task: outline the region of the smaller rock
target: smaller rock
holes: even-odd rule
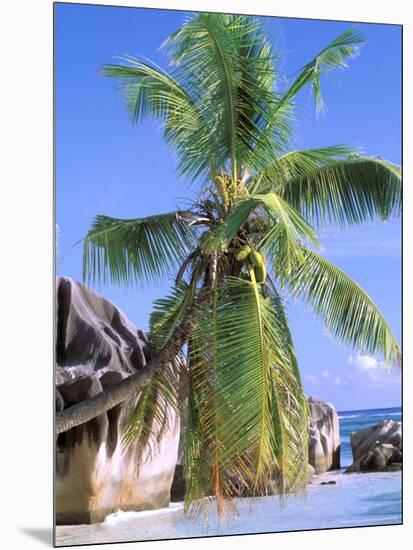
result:
[[[321,474],[327,471],[340,468],[340,445],[339,422],[337,413],[333,405],[311,396],[308,397],[309,411],[309,462],[315,470],[315,473]]]
[[[402,456],[401,423],[390,420],[386,420],[380,423],[352,433],[350,437],[354,462],[344,473],[380,471],[398,471],[401,467],[396,466],[392,470],[392,464],[402,464]]]

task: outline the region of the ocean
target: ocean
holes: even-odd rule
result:
[[[174,503],[165,509],[141,512],[117,512],[107,517],[103,523],[94,525],[60,526],[56,527],[56,544],[60,546],[96,543],[212,536],[231,534],[279,532],[302,530],[401,524],[401,472],[382,473],[343,474],[344,469],[352,462],[350,442],[350,433],[385,420],[401,421],[401,408],[383,409],[339,412],[341,440],[341,455],[342,469],[315,477],[304,496],[287,498],[285,505],[281,507],[278,497],[263,497],[237,500],[239,516],[225,522],[219,522],[212,511],[208,520],[191,518],[184,514],[182,503]],[[334,480],[336,485],[321,485],[322,481]]]

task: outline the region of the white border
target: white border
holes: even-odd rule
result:
[[[52,404],[51,400],[53,247],[52,141],[52,2],[48,0],[20,0],[1,3],[1,10],[1,106],[2,110],[1,127],[3,137],[2,158],[0,235],[2,239],[0,277],[1,309],[2,360],[1,365],[2,446],[0,470],[1,478],[1,541],[7,549],[45,547],[47,532],[52,523]],[[404,438],[405,473],[404,516],[405,524],[401,526],[204,539],[99,546],[110,549],[148,548],[172,550],[180,548],[236,548],[257,545],[265,547],[288,544],[290,549],[369,547],[381,549],[397,546],[404,548],[411,532],[411,519],[413,478],[410,466],[412,454],[411,405],[410,399],[413,376],[409,372],[413,357],[411,352],[412,328],[411,309],[413,280],[411,246],[412,194],[408,189],[412,179],[412,162],[407,152],[411,149],[411,100],[413,96],[411,72],[413,44],[411,15],[404,0],[379,3],[373,0],[337,2],[293,0],[283,3],[260,0],[165,0],[102,1],[103,4],[262,14],[281,16],[396,23],[404,25],[404,259]],[[382,77],[386,79],[386,66]]]

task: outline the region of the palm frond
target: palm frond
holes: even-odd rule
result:
[[[301,71],[291,86],[282,97],[279,102],[279,108],[283,107],[287,102],[291,101],[300,90],[308,84],[312,84],[317,111],[323,110],[324,104],[321,92],[320,81],[320,77],[324,74],[336,68],[347,68],[347,59],[356,56],[365,41],[361,33],[356,28],[351,28],[341,34],[312,59]]]
[[[180,122],[184,129],[191,131],[198,125],[199,112],[190,97],[180,83],[170,74],[158,67],[131,56],[124,56],[119,59],[125,64],[107,64],[102,67],[102,74],[107,77],[118,79],[120,87],[127,100],[132,123],[137,123],[149,115],[161,118],[170,123],[172,119],[180,117]]]
[[[177,151],[179,161],[178,169],[181,174],[195,178],[202,173],[210,173],[210,162],[208,156],[211,150],[211,142],[212,138],[211,129],[203,113],[202,105],[198,105],[185,87],[185,75],[183,75],[184,82],[179,82],[179,74],[168,73],[155,65],[129,56],[120,59],[125,64],[103,66],[102,72],[106,77],[116,78],[119,82],[122,93],[126,100],[132,122],[136,123],[148,116],[159,118],[163,121],[164,135],[165,141]],[[186,86],[190,87],[187,81]]]
[[[148,386],[128,403],[127,416],[127,426],[123,438],[123,442],[128,451],[133,453],[138,467],[142,462],[144,449],[146,454],[146,459],[150,458],[156,450],[163,434],[172,427],[173,412],[179,412],[180,404],[178,399],[179,389],[186,376],[183,357],[176,357],[166,366],[155,373]],[[196,288],[182,281],[172,288],[169,296],[156,300],[150,318],[150,328],[151,340],[155,351],[161,350],[171,337],[174,331],[183,320],[193,304],[195,296]]]
[[[154,374],[149,384],[128,403],[126,413],[126,428],[122,438],[122,442],[127,453],[131,454],[138,469],[145,462],[152,459],[154,455],[159,449],[159,445],[164,434],[174,428],[175,417],[179,412],[179,402],[178,398],[181,379],[184,375],[184,365],[180,357],[176,357],[168,364]]]
[[[275,311],[281,327],[283,336],[282,343],[285,355],[288,356],[292,369],[298,381],[302,385],[295,349],[292,336],[290,330],[285,307],[284,301],[279,292],[273,283],[267,281],[266,288],[269,298]]]
[[[266,210],[276,222],[276,227],[281,225],[289,240],[296,243],[309,242],[316,246],[319,246],[319,241],[316,232],[312,226],[301,216],[299,212],[286,202],[283,198],[272,192],[262,194],[257,194],[252,196],[264,206]],[[266,241],[266,235],[263,240]]]
[[[296,244],[310,242],[318,247],[319,242],[315,231],[307,221],[293,208],[284,200],[273,192],[263,194],[255,194],[238,201],[226,218],[211,234],[208,244],[210,250],[228,247],[254,210],[259,209],[262,217],[266,219],[268,228],[257,247],[265,249],[269,241],[284,239],[284,251],[289,251],[294,256],[300,253]]]
[[[281,494],[305,486],[306,470],[305,437],[303,440],[303,419],[300,396],[302,391],[288,356],[284,352],[284,332],[271,301],[265,298],[256,283],[230,277],[221,287],[215,303],[201,312],[191,342],[191,370],[193,399],[196,405],[192,419],[195,423],[195,434],[189,433],[187,458],[190,462],[187,467],[189,491],[187,497],[187,505],[199,506],[205,496],[214,495],[217,499],[218,511],[224,512],[235,496],[239,496],[244,489],[249,494],[265,494],[270,476],[274,474]]]
[[[177,31],[166,40],[164,45],[181,79],[201,110],[210,130],[209,150],[208,155],[216,172],[229,171],[235,180],[240,174],[241,169],[252,169],[264,166],[270,150],[274,155],[277,150],[277,140],[266,139],[266,155],[261,147],[257,149],[257,144],[262,142],[263,130],[268,124],[268,120],[272,115],[271,106],[275,100],[273,89],[275,75],[273,54],[258,19],[250,16],[204,13],[194,15]],[[280,125],[279,140],[285,148],[287,132]]]
[[[297,410],[303,420],[301,427],[301,437],[303,444],[302,455],[297,458],[303,465],[308,457],[308,414],[309,414],[307,397],[305,395],[294,345],[285,309],[285,305],[279,293],[273,284],[267,285],[267,291],[281,328],[282,344],[285,356],[288,357],[291,367],[293,373],[301,390],[296,396],[297,400]]]
[[[387,365],[400,365],[401,354],[398,344],[390,328],[376,305],[363,289],[348,276],[317,253],[303,248],[304,261],[298,265],[290,272],[287,285],[292,294],[304,300],[313,311],[321,318],[326,329],[331,336],[343,344],[351,346],[363,353],[374,355],[382,355]]]
[[[156,300],[153,305],[153,310],[150,316],[150,331],[156,350],[161,350],[168,341],[177,327],[184,319],[194,302],[196,294],[196,288],[195,284],[189,285],[185,281],[181,281],[171,288],[170,295]]]
[[[275,88],[277,78],[276,65],[276,56],[266,36],[262,25],[256,17],[237,15],[231,17],[229,26],[244,30],[233,37],[236,44],[238,61],[239,83],[237,90],[238,123],[241,129],[238,157],[245,173],[254,173],[263,169],[268,163],[268,159],[276,157],[281,151],[285,150],[292,132],[289,109],[279,110],[275,113],[273,107],[277,100]]]
[[[261,201],[264,206],[268,221],[268,228],[263,235],[258,245],[261,250],[272,258],[272,267],[282,282],[294,265],[300,264],[303,260],[302,255],[302,245],[309,243],[318,247],[319,243],[316,232],[308,222],[293,208],[280,197],[274,193],[270,192],[265,194],[256,195]]]
[[[336,161],[312,168],[308,165],[308,170],[303,169],[304,165],[300,163],[302,172],[284,182],[279,192],[286,201],[300,212],[303,216],[319,225],[324,225],[328,223],[336,223],[341,226],[375,220],[387,220],[393,215],[399,215],[401,210],[401,176],[399,168],[395,165],[377,158],[368,158],[357,157]]]
[[[101,215],[96,218],[84,241],[83,274],[84,280],[105,281],[109,275],[112,283],[128,285],[137,281],[144,281],[161,280],[171,275],[179,264],[192,249],[195,244],[195,230],[187,225],[178,211],[165,214],[133,219],[119,219]]]
[[[168,50],[174,63],[179,63],[179,69],[181,73],[191,74],[191,94],[198,99],[202,96],[204,114],[208,113],[210,126],[214,129],[215,134],[213,147],[210,152],[218,171],[224,171],[227,158],[231,159],[231,169],[236,176],[237,121],[236,100],[237,75],[235,66],[236,62],[236,52],[233,37],[225,28],[225,18],[218,14],[202,13],[194,16],[176,32],[168,38],[164,45]],[[215,112],[210,112],[209,103]]]
[[[302,176],[321,167],[329,165],[336,161],[355,154],[354,148],[338,145],[325,147],[313,149],[292,151],[283,155],[278,158],[273,158],[271,163],[267,167],[248,182],[248,189],[250,193],[263,192],[271,190],[280,194],[285,183],[297,177]]]
[[[253,210],[259,207],[260,203],[252,197],[241,200],[235,204],[233,208],[224,221],[217,227],[210,231],[210,237],[206,244],[206,251],[208,252],[219,249],[226,248],[235,237],[242,227],[245,222],[248,218]]]

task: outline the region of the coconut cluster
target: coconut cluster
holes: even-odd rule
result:
[[[214,181],[216,185],[218,191],[222,199],[223,204],[225,209],[228,209],[228,206],[232,204],[237,200],[246,197],[248,193],[244,185],[241,180],[235,180],[229,175],[225,173],[221,173],[214,176]]]
[[[237,261],[245,262],[249,270],[249,271],[253,270],[257,283],[263,283],[266,278],[266,259],[264,255],[256,250],[247,245],[242,246],[236,256]]]

